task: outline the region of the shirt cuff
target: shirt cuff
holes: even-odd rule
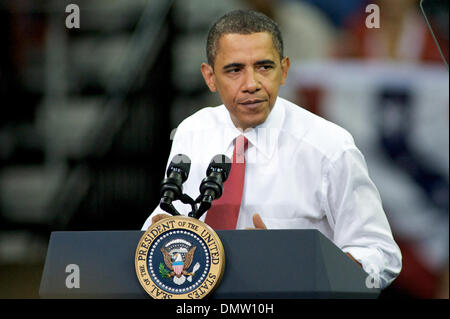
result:
[[[384,289],[395,279],[396,275],[393,276],[386,273],[384,259],[382,254],[379,250],[375,248],[361,247],[347,247],[342,250],[346,253],[351,254],[353,258],[361,264],[363,269],[368,275],[366,279],[366,286],[373,288],[377,288]]]

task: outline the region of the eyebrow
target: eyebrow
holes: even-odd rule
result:
[[[271,65],[275,65],[275,62],[271,60],[267,59],[265,60],[258,61],[254,64],[257,65],[265,65],[269,64]]]
[[[223,68],[223,70],[225,70],[233,68],[240,68],[244,67],[244,64],[242,63],[232,63],[225,65]]]
[[[246,65],[242,63],[232,63],[225,65],[223,68],[223,70],[226,70],[232,68],[242,68]],[[265,60],[261,60],[254,63],[254,65],[265,65],[269,64],[271,65],[275,65],[275,62],[271,60],[267,59]]]

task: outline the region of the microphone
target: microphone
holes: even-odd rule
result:
[[[190,171],[191,161],[189,157],[183,154],[176,154],[173,158],[167,170],[167,178],[163,179],[160,186],[160,197],[161,195],[160,205],[161,209],[173,215],[180,215],[173,205],[172,202],[182,197],[182,185],[187,179]]]
[[[195,215],[197,219],[201,217],[211,206],[213,200],[220,198],[223,192],[223,184],[228,177],[229,173],[231,169],[231,160],[227,156],[219,154],[219,155],[214,156],[209,165],[206,172],[207,177],[202,180],[200,187],[200,194],[199,198],[201,198],[200,205]]]

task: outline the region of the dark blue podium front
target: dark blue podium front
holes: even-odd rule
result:
[[[226,259],[224,276],[219,286],[209,298],[230,298],[377,298],[381,290],[367,288],[365,283],[368,275],[355,263],[348,258],[344,253],[317,230],[255,230],[217,231],[224,247]],[[137,279],[134,262],[136,248],[144,231],[84,231],[82,232],[53,232],[51,235],[39,293],[42,298],[149,298]],[[70,275],[66,271],[67,265],[78,265],[80,281],[79,288],[66,288],[66,278]]]

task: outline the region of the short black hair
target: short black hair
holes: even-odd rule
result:
[[[280,60],[284,57],[283,50],[283,39],[277,23],[262,13],[252,10],[235,10],[224,15],[215,22],[208,33],[206,47],[206,52],[208,63],[213,66],[217,52],[219,39],[223,35],[232,33],[243,34],[250,34],[260,32],[267,32],[271,34],[274,46],[280,56]]]

